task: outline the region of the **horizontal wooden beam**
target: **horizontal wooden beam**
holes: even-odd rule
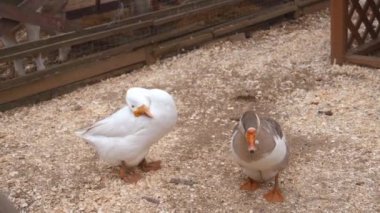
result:
[[[0,110],[9,103],[13,103],[17,100],[48,91],[88,79],[121,69],[124,67],[130,67],[134,65],[148,63],[155,57],[159,57],[183,48],[190,48],[211,40],[214,38],[227,35],[236,32],[242,32],[242,30],[255,26],[265,21],[272,20],[284,14],[293,12],[295,8],[294,3],[291,2],[258,11],[253,14],[227,21],[221,24],[216,24],[207,26],[201,23],[195,23],[189,26],[179,28],[153,35],[147,38],[142,38],[115,48],[102,52],[93,54],[89,56],[70,61],[64,64],[52,66],[48,70],[32,73],[26,76],[7,81],[0,84]],[[274,11],[276,15],[267,15]],[[93,31],[93,33],[103,33],[100,31]],[[92,33],[82,35],[87,36]],[[73,35],[64,35],[68,37]],[[78,38],[73,37],[74,40]],[[31,47],[38,48],[34,46]]]
[[[158,17],[154,18],[149,15],[147,17],[143,16],[140,18],[144,18],[144,21],[139,20],[137,16],[127,21],[123,21],[124,24],[117,23],[115,26],[111,25],[104,25],[100,27],[86,29],[80,32],[69,33],[67,34],[55,36],[50,38],[32,42],[25,43],[6,48],[0,51],[0,63],[21,57],[29,56],[34,54],[46,52],[58,49],[59,48],[99,39],[105,38],[111,35],[115,35],[135,30],[140,28],[153,27],[158,27],[161,25],[201,12],[209,11],[210,10],[242,1],[243,0],[227,0],[210,6],[210,5],[203,8],[197,8],[193,9],[190,7],[191,10],[170,16],[166,16],[159,18]],[[156,12],[161,16],[163,12]]]
[[[367,66],[380,69],[380,57],[372,56],[366,56],[360,55],[350,54],[345,57],[345,61],[350,63]]]
[[[66,66],[65,69],[59,69],[59,71],[48,73],[44,73],[43,77],[35,79],[32,81],[28,78],[23,79],[25,82],[15,87],[10,87],[0,91],[0,105],[4,103],[13,101],[19,99],[48,90],[62,86],[98,75],[130,65],[144,62],[146,59],[146,52],[143,48],[136,51],[123,53],[110,57],[90,62],[82,63],[75,62],[70,66]]]
[[[14,47],[5,48],[0,51],[0,62],[8,61],[14,59],[21,57],[29,56],[33,54],[40,53],[48,52],[49,51],[56,50],[61,47],[70,46],[82,43],[96,40],[123,33],[146,27],[153,26],[151,21],[142,22],[133,24],[125,26],[121,26],[116,28],[111,28],[111,29],[95,33],[88,34],[71,39],[67,40],[59,41],[52,43],[47,40],[49,39],[43,40],[45,39],[35,42],[30,42],[35,44],[28,49],[24,49],[21,44]]]
[[[355,48],[350,51],[351,53],[361,55],[368,54],[375,51],[380,49],[380,38],[378,38],[376,39],[371,41],[359,46],[360,47]]]
[[[52,16],[53,15],[41,14],[23,7],[19,7],[12,5],[4,3],[0,3],[0,17],[18,21],[20,22],[33,24],[41,26],[41,28],[48,32],[63,31],[67,31],[79,29],[79,26],[75,25],[75,26],[71,23],[66,22],[65,19]]]
[[[292,2],[290,2],[285,4],[281,4],[277,6],[272,7],[269,9],[263,9],[249,16],[242,17],[236,20],[233,20],[229,22],[223,24],[223,26],[215,26],[213,32],[214,36],[217,37],[222,36],[237,30],[240,29],[244,28],[278,17],[296,11],[297,9],[296,5]]]

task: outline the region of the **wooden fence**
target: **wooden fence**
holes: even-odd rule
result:
[[[346,62],[378,68],[380,68],[380,59],[377,52],[380,46],[379,32],[380,32],[380,0],[330,0],[331,8],[331,57],[332,63],[340,64],[340,65]]]

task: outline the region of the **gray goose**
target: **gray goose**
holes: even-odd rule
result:
[[[270,118],[260,117],[253,111],[246,111],[241,117],[238,124],[235,126],[231,142],[231,147],[233,155],[238,164],[243,168],[243,172],[248,176],[248,180],[241,185],[240,189],[244,190],[253,191],[259,187],[259,183],[275,178],[274,188],[263,196],[268,202],[282,202],[284,199],[278,184],[279,173],[288,165],[289,149],[284,135],[279,124],[274,120]]]
[[[19,212],[13,204],[8,198],[6,195],[0,192],[0,213],[17,213]]]

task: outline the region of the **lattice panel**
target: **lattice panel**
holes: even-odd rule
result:
[[[380,0],[349,0],[348,9],[348,18],[347,22],[348,30],[348,49],[354,48],[377,38],[379,34],[380,30]]]

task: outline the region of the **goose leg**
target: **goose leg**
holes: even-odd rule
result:
[[[241,190],[254,191],[259,188],[259,183],[256,181],[248,177],[247,181],[243,183],[240,187]]]
[[[279,187],[278,180],[279,175],[278,173],[275,177],[275,184],[273,189],[266,194],[264,196],[265,199],[270,202],[283,202],[284,200],[284,198]]]
[[[125,164],[123,160],[122,162],[119,173],[120,178],[124,180],[125,182],[129,184],[136,183],[143,177],[130,168],[128,168]]]
[[[138,167],[143,171],[146,172],[153,171],[157,171],[157,170],[161,169],[161,162],[160,160],[156,161],[153,161],[148,163],[145,158],[139,163]]]

